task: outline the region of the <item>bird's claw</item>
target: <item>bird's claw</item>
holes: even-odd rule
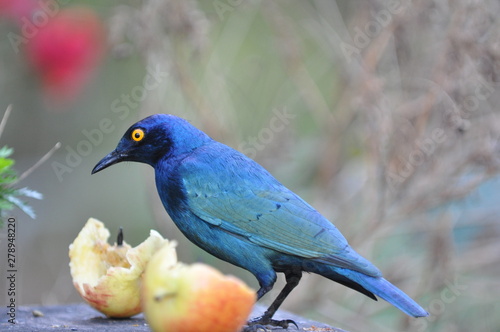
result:
[[[289,325],[294,325],[298,331],[299,329],[299,328],[295,321],[294,321],[290,319],[285,319],[287,320],[272,320],[272,322],[276,322],[278,324],[275,326],[278,326],[282,327],[286,329],[288,329]],[[273,325],[273,323],[270,324]]]
[[[249,322],[248,326],[243,329],[242,332],[265,332],[267,331],[266,327],[260,324],[249,325],[251,324]]]
[[[277,320],[269,318],[263,316],[252,320],[248,322],[248,326],[242,332],[250,332],[267,331],[265,326],[269,326],[280,327],[284,329],[288,329],[289,325],[294,325],[298,331],[299,327],[293,320],[289,319],[281,320]]]

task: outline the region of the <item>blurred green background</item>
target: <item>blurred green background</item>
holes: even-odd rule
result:
[[[188,242],[172,223],[157,197],[152,168],[138,164],[122,164],[90,177],[91,168],[116,145],[124,131],[137,120],[154,113],[171,113],[185,118],[215,138],[248,154],[337,225],[355,249],[382,269],[385,277],[413,297],[431,313],[429,318],[411,320],[383,301],[375,302],[318,276],[307,275],[282,308],[351,331],[500,331],[500,233],[499,214],[500,129],[499,104],[500,44],[499,3],[495,0],[478,2],[458,1],[188,1],[179,0],[117,1],[59,1],[54,20],[61,10],[81,5],[95,11],[106,29],[105,54],[77,95],[62,104],[45,96],[43,80],[22,51],[32,41],[28,40],[15,53],[9,33],[21,34],[22,25],[5,16],[0,18],[0,115],[12,103],[12,111],[0,140],[0,145],[14,148],[15,169],[22,174],[59,141],[62,147],[16,187],[28,187],[44,194],[43,200],[27,200],[38,216],[34,221],[17,209],[5,214],[17,218],[17,303],[50,305],[81,301],[72,284],[69,268],[68,247],[90,216],[103,221],[113,234],[123,225],[126,241],[135,246],[144,240],[152,228],[179,242],[178,253],[183,262],[202,261],[242,278],[257,290],[258,286],[251,274],[213,258]],[[5,279],[6,226],[0,232],[0,276]],[[284,284],[282,279],[262,302],[269,304]],[[105,133],[100,128],[103,120],[112,124]],[[0,281],[0,300],[8,297]],[[153,72],[157,84],[149,84]]]

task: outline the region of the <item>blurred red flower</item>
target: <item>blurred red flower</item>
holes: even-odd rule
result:
[[[37,6],[34,0],[0,0],[0,16],[4,16],[15,21],[19,21],[23,17],[29,17],[34,10]]]
[[[28,62],[40,78],[43,92],[51,106],[65,106],[75,100],[82,91],[103,56],[105,41],[105,29],[96,13],[89,8],[79,7],[63,8],[57,0],[36,1],[32,0],[0,0],[0,16],[8,18],[19,26],[19,33],[9,32],[8,37],[15,53],[20,50],[24,51]]]
[[[48,19],[46,24],[38,27],[36,34],[26,42],[25,49],[28,60],[40,76],[43,89],[49,100],[58,104],[65,104],[74,100],[88,81],[95,68],[102,58],[104,47],[104,28],[99,18],[92,10],[85,8],[69,8],[60,10],[55,16]]]

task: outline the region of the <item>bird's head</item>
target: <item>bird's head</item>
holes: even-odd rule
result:
[[[145,163],[154,167],[160,159],[169,158],[182,154],[187,153],[212,140],[207,135],[190,124],[185,120],[172,115],[162,114],[157,114],[148,117],[132,125],[125,133],[117,145],[116,149],[103,158],[92,170],[92,174],[96,173],[114,164],[124,161],[132,161]]]

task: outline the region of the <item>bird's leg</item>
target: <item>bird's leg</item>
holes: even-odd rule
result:
[[[272,319],[273,316],[278,309],[282,303],[293,289],[297,286],[302,276],[302,271],[289,271],[285,273],[286,281],[286,285],[262,316],[254,319],[248,322],[249,327],[267,325],[278,326],[283,328],[287,328],[291,324],[295,325],[298,328],[297,324],[292,320],[276,320]]]

